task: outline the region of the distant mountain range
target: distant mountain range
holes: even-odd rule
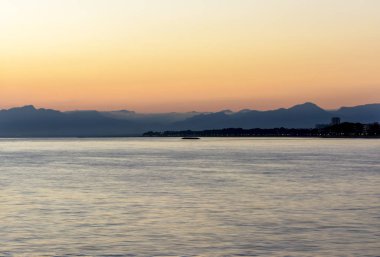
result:
[[[246,110],[235,112],[227,110],[216,112],[199,113],[201,112],[176,113],[142,114],[126,110],[105,112],[95,111],[76,111],[64,112],[48,109],[37,109],[32,105],[4,110],[0,110],[0,137],[87,137],[110,136],[135,136],[140,135],[147,131],[184,130],[198,130],[232,128],[276,128],[280,127],[291,128],[313,128],[317,124],[324,124],[329,123],[332,117],[340,117],[342,121],[352,122],[371,123],[380,121],[380,104],[372,104],[350,107],[343,107],[337,110],[325,110],[312,103],[304,103],[287,109],[283,108],[268,111]]]

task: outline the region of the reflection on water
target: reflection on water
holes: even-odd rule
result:
[[[152,139],[137,138],[129,139],[0,140],[0,256],[27,255],[37,256],[66,255],[117,256],[178,256],[208,255],[213,256],[253,255],[304,256],[375,256],[380,254],[380,162],[379,158],[380,140],[266,139],[204,139],[195,142],[176,139]]]

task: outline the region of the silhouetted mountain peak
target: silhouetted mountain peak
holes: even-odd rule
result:
[[[37,109],[33,106],[35,105],[27,105],[20,108],[32,110],[36,110]]]
[[[304,110],[302,111],[309,110],[325,111],[317,105],[311,102],[305,102],[305,103],[293,106],[294,107],[289,108],[289,110]]]
[[[27,112],[33,112],[38,110],[32,105],[24,105],[26,106],[18,107],[17,107],[9,109],[9,111]]]
[[[220,113],[223,113],[229,115],[229,114],[233,114],[234,112],[228,109],[220,111]]]
[[[136,112],[135,111],[125,110],[119,110],[115,111],[110,111],[110,113],[119,112],[119,113],[130,114],[136,114]]]
[[[240,113],[240,114],[252,112],[252,110],[248,109],[243,109],[239,111],[236,113]]]

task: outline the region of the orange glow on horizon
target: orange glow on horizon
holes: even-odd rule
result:
[[[125,1],[85,0],[81,1],[45,0],[28,1],[24,0],[0,2],[0,109],[30,104],[42,107],[64,110],[83,109],[116,110],[125,109],[145,112],[186,111],[214,111],[224,109],[271,109],[311,101],[325,108],[380,102],[380,17],[378,13],[380,1],[340,1],[294,1],[202,0]]]

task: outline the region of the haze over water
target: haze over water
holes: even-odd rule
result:
[[[221,138],[186,141],[175,138],[129,138],[125,139],[4,139],[0,140],[0,255],[65,256],[73,255],[92,256],[192,256],[196,255],[215,256],[252,256],[256,255],[301,256],[378,256],[380,252],[380,163],[379,158],[380,140],[259,138],[255,139]]]

